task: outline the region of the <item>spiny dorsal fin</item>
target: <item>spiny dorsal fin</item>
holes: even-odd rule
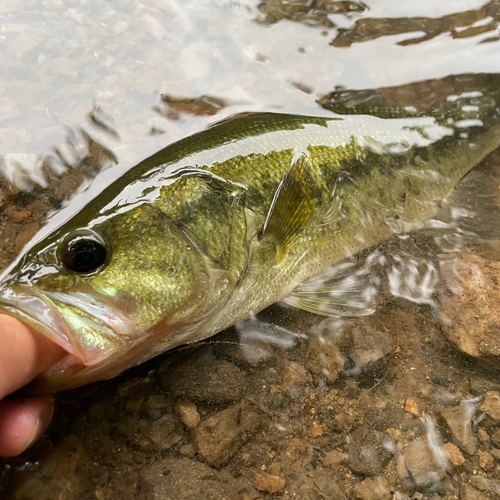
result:
[[[261,240],[270,240],[276,245],[278,262],[283,259],[299,236],[302,229],[313,215],[315,203],[312,186],[314,182],[309,172],[310,168],[310,161],[303,155],[294,162],[284,177],[277,189],[261,234]]]
[[[295,289],[283,302],[315,314],[326,316],[360,316],[372,314],[376,308],[375,300],[376,290],[372,284],[368,275],[355,272],[353,264],[349,262],[342,262],[337,265],[327,269],[318,275],[312,277]]]

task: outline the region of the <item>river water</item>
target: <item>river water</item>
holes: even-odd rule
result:
[[[356,257],[356,266],[370,270],[381,281],[379,310],[364,319],[326,319],[275,304],[253,320],[197,345],[168,353],[109,382],[59,395],[54,422],[43,441],[20,457],[0,462],[0,497],[8,499],[306,499],[492,499],[500,496],[500,319],[498,315],[500,156],[495,151],[463,180],[435,220],[416,231],[398,236]],[[395,104],[427,109],[458,94],[482,89],[484,73],[500,73],[500,2],[468,0],[398,2],[394,0],[344,1],[320,0],[217,1],[29,1],[5,0],[0,6],[0,232],[0,264],[3,268],[41,230],[57,223],[61,207],[77,210],[93,195],[147,156],[218,121],[241,112],[272,111],[322,115],[333,89],[377,89]]]

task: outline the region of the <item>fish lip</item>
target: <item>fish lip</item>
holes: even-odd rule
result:
[[[131,325],[118,317],[119,321],[114,323],[122,326],[117,333],[113,328],[112,314],[107,316],[97,314],[96,308],[85,307],[85,302],[81,297],[89,294],[81,293],[75,298],[71,296],[79,292],[52,292],[40,291],[36,287],[22,284],[0,287],[0,310],[19,319],[47,338],[53,341],[79,360],[84,365],[92,365],[106,358],[117,349],[100,354],[96,352],[87,353],[78,346],[77,339],[56,305],[54,301],[58,301],[70,307],[76,307],[86,314],[85,321],[97,330],[116,341],[119,334],[132,334]],[[106,305],[102,309],[106,312]],[[94,317],[101,322],[94,321]],[[119,342],[115,342],[117,347]]]
[[[5,287],[0,288],[0,310],[17,318],[44,336],[49,338],[71,354],[74,350],[69,339],[69,329],[66,324],[58,314],[54,305],[50,300],[49,304],[34,287],[19,284],[11,287]],[[37,309],[40,314],[34,315],[33,306]],[[24,292],[25,288],[29,290],[29,294]],[[29,300],[32,304],[26,304]],[[43,317],[45,321],[38,319]]]

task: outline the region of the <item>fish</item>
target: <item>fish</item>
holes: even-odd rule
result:
[[[294,307],[325,316],[360,316],[374,313],[376,305],[363,280],[347,280],[346,258],[383,241],[396,232],[408,232],[433,216],[464,175],[500,145],[500,117],[498,76],[493,76],[480,89],[448,96],[443,107],[422,112],[411,106],[399,107],[383,101],[379,94],[340,91],[329,96],[319,117],[268,112],[239,114],[170,145],[136,165],[90,200],[80,211],[26,248],[0,278],[0,311],[15,316],[63,348],[68,354],[33,382],[33,392],[55,392],[109,378],[177,346],[202,340],[251,317],[271,304],[282,301]]]

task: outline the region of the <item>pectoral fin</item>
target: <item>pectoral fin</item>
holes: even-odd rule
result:
[[[269,240],[276,244],[278,262],[282,260],[299,237],[302,230],[313,214],[315,203],[313,189],[314,182],[309,172],[310,166],[309,160],[303,155],[293,163],[277,189],[261,234],[261,240]]]
[[[375,299],[376,289],[372,284],[368,275],[355,272],[353,264],[348,262],[343,262],[307,280],[293,291],[283,302],[306,311],[325,316],[351,316],[355,317],[369,315],[375,312],[376,306]]]

